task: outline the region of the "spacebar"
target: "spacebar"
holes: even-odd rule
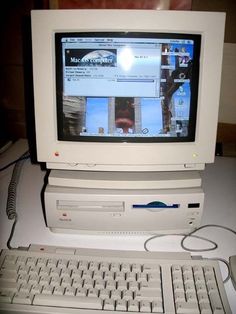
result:
[[[36,294],[33,301],[33,305],[51,306],[75,308],[92,309],[102,309],[102,300],[98,298],[94,297],[69,296],[54,295],[40,294]]]

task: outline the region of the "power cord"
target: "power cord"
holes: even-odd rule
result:
[[[14,249],[11,245],[11,241],[14,234],[15,229],[18,217],[17,215],[16,208],[16,203],[17,187],[22,167],[25,160],[25,159],[29,158],[29,154],[27,150],[20,158],[19,158],[13,162],[4,167],[4,169],[8,168],[11,165],[15,163],[14,169],[13,170],[12,175],[8,188],[8,195],[6,209],[6,213],[8,217],[8,219],[13,220],[14,220],[10,234],[9,238],[7,242],[7,247],[10,249]]]

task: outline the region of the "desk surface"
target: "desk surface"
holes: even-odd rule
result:
[[[17,203],[18,221],[12,242],[12,246],[28,246],[30,243],[89,248],[119,249],[128,250],[144,250],[144,241],[149,237],[144,235],[136,236],[125,236],[125,241],[123,236],[94,235],[64,234],[54,234],[46,227],[41,204],[41,192],[43,185],[46,172],[41,170],[40,165],[32,165],[28,159],[24,164],[17,191]],[[220,224],[235,229],[236,225],[236,158],[217,157],[214,164],[207,165],[206,170],[202,172],[203,188],[205,192],[205,207],[202,220],[202,225],[209,224]],[[218,249],[210,252],[203,252],[202,256],[209,258],[219,257],[227,259],[232,255],[236,255],[236,239],[235,235],[227,231],[216,228],[208,228],[199,232],[199,235],[205,236],[217,242],[219,246]],[[8,221],[5,211],[8,184],[10,181],[13,165],[0,173],[0,247],[5,249],[13,221]],[[168,236],[150,241],[148,247],[150,251],[183,251],[180,246],[180,236]],[[20,140],[10,147],[7,152],[0,155],[0,167],[14,160],[26,151],[28,143],[24,140]],[[229,301],[232,309],[232,313],[236,313],[236,292],[233,287],[231,281],[228,281],[225,286]],[[189,239],[185,244],[196,249],[199,245],[204,248],[205,243],[200,243],[195,239]],[[223,277],[226,277],[226,268],[222,263],[221,268]],[[192,253],[199,256],[200,253]]]

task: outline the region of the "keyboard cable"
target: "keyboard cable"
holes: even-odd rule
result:
[[[13,237],[18,217],[16,210],[17,187],[19,180],[21,171],[25,160],[29,158],[29,153],[27,150],[21,157],[5,166],[0,170],[4,170],[10,166],[15,163],[10,182],[8,188],[8,194],[6,208],[6,213],[8,217],[9,220],[14,220],[11,230],[10,235],[8,239],[7,244],[8,249],[14,249],[11,245],[11,241]]]

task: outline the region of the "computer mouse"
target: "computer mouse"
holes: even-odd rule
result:
[[[236,255],[233,256],[230,256],[229,259],[229,264],[230,270],[231,280],[236,291]]]

